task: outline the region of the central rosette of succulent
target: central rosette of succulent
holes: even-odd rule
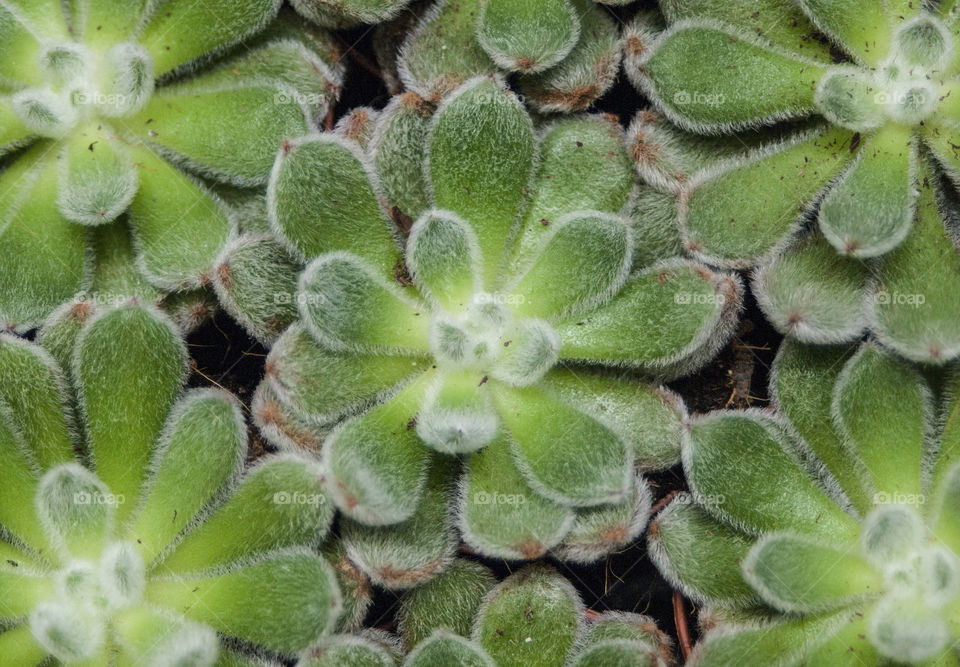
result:
[[[831,68],[820,80],[815,101],[823,115],[837,125],[859,132],[875,130],[890,122],[909,127],[918,126],[932,116],[957,87],[958,64],[953,61],[955,47],[953,37],[945,24],[934,15],[921,15],[901,25],[895,34],[889,54],[877,68],[842,65]]]

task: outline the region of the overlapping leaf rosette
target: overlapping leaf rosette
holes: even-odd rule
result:
[[[236,0],[199,4],[188,0],[118,3],[106,0],[30,1],[13,0],[0,7],[0,241],[0,326],[21,332],[36,326],[61,304],[76,299],[115,305],[130,295],[166,304],[172,314],[211,301],[201,290],[208,287],[216,256],[236,233],[239,215],[214,186],[263,189],[282,137],[307,132],[338,91],[342,76],[335,45],[323,31],[312,29],[289,10],[278,16],[279,0]]]
[[[323,486],[319,464],[307,457],[290,454],[268,456],[247,467],[247,432],[239,404],[225,391],[205,389],[181,390],[186,379],[186,347],[171,320],[159,311],[132,302],[91,314],[76,330],[67,363],[61,365],[69,335],[35,344],[0,333],[0,447],[4,461],[0,489],[0,523],[3,527],[0,572],[0,654],[6,664],[81,664],[204,665],[241,663],[233,648],[255,648],[275,656],[294,655],[337,627],[343,609],[352,614],[355,600],[341,601],[337,556],[331,551],[330,563],[314,549],[330,528],[334,512]]]
[[[956,665],[960,630],[960,374],[954,369],[932,385],[914,368],[871,341],[852,349],[806,345],[787,341],[778,353],[770,388],[780,411],[715,412],[692,420],[683,447],[683,464],[692,491],[673,500],[656,518],[649,532],[651,556],[668,579],[701,606],[706,631],[691,661],[698,665],[761,664],[895,664]]]
[[[758,299],[768,318],[784,333],[813,344],[854,341],[866,331],[911,360],[941,364],[960,355],[960,261],[953,221],[957,212],[955,187],[960,180],[957,91],[960,86],[960,50],[956,47],[960,8],[955,2],[929,3],[814,0],[716,3],[688,0],[660,3],[666,20],[644,13],[627,32],[627,73],[677,129],[638,121],[642,167],[669,196],[687,251],[715,266],[762,267],[754,277]]]
[[[511,76],[516,89],[533,108],[546,113],[584,111],[613,86],[621,64],[622,50],[617,21],[604,6],[626,5],[630,0],[443,0],[438,0],[411,25],[409,19],[401,18],[398,25],[385,27],[379,34],[381,64],[389,80],[396,77],[405,88],[436,102],[471,77],[498,72]]]
[[[458,559],[450,570],[422,587],[405,594],[400,612],[401,636],[378,630],[365,629],[353,634],[328,635],[305,653],[297,667],[348,667],[352,665],[391,667],[401,663],[413,667],[434,667],[440,665],[468,665],[472,667],[550,667],[604,665],[623,667],[663,667],[674,663],[672,643],[651,618],[639,614],[618,612],[588,612],[574,586],[551,566],[529,565],[497,584],[492,572],[478,563]]]
[[[590,116],[567,119],[536,131],[520,101],[492,76],[464,83],[436,112],[415,94],[396,98],[383,113],[367,149],[334,133],[288,141],[277,161],[268,191],[272,221],[293,250],[309,260],[294,299],[301,317],[273,346],[253,408],[260,428],[279,447],[321,454],[331,495],[345,516],[341,530],[348,555],[378,584],[405,588],[437,574],[451,558],[457,542],[455,522],[469,545],[486,556],[528,560],[548,553],[586,563],[632,540],[646,523],[651,495],[637,471],[675,464],[684,409],[678,396],[637,376],[672,376],[705,363],[727,339],[737,319],[741,288],[737,278],[676,257],[635,266],[634,244],[645,221],[629,217],[634,181],[620,128],[611,118]]]

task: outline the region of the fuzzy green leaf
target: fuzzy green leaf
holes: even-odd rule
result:
[[[0,173],[0,289],[0,327],[24,332],[36,325],[58,306],[73,297],[82,288],[87,272],[86,241],[84,231],[61,216],[56,205],[59,165],[49,143],[39,143]]]
[[[832,415],[832,400],[834,388],[840,373],[854,351],[844,348],[829,348],[802,344],[788,340],[780,345],[770,383],[770,391],[780,410],[789,420],[838,482],[846,495],[861,514],[865,515],[873,505],[873,489],[862,461],[851,455],[835,425]]]
[[[578,41],[580,30],[579,20],[569,0],[488,0],[481,4],[477,25],[477,37],[479,42],[498,66],[506,70],[531,73],[543,71],[555,65],[568,55]]]
[[[840,65],[830,69],[820,80],[817,86],[815,102],[821,113],[833,124],[858,132],[868,132],[884,125],[886,120],[882,106],[877,103],[878,87],[875,80],[868,71],[858,67],[846,65]]]
[[[349,27],[357,23],[376,24],[389,19],[400,12],[411,0],[349,0],[332,4],[324,0],[292,0],[293,6],[304,16],[324,26],[339,28]]]
[[[125,305],[101,315],[87,325],[80,338],[74,358],[74,376],[80,386],[81,408],[85,418],[91,458],[99,476],[112,492],[126,499],[118,508],[118,518],[123,521],[136,507],[157,440],[167,416],[186,378],[186,347],[170,321],[156,311],[135,305]]]
[[[297,300],[302,320],[311,334],[322,344],[337,352],[376,352],[409,354],[409,350],[425,350],[429,348],[427,337],[428,319],[424,305],[407,295],[401,288],[379,275],[375,267],[354,255],[343,252],[326,254],[313,261],[301,275]]]
[[[145,599],[152,603],[183,611],[186,617],[212,627],[221,633],[257,644],[276,651],[291,652],[302,650],[333,627],[342,607],[332,568],[321,558],[306,550],[289,550],[273,554],[251,564],[221,574],[181,579],[153,579],[148,584]]]
[[[348,635],[342,634],[322,637],[318,643],[314,646],[296,663],[298,667],[395,667],[397,663],[398,653],[394,648],[378,641],[374,638],[367,635]]]
[[[479,291],[481,271],[483,262],[477,237],[470,225],[454,214],[443,211],[431,211],[419,219],[411,230],[407,245],[406,262],[414,281],[423,293],[434,300],[449,313],[463,311],[469,304],[472,296]]]
[[[917,159],[915,151],[911,146],[911,134],[908,129],[890,125],[866,141],[858,160],[837,184],[832,187],[821,206],[819,220],[823,233],[838,251],[856,257],[871,257],[883,254],[898,245],[909,233],[913,217],[913,204],[916,192],[912,183],[913,177],[911,163]]]
[[[846,364],[833,391],[833,414],[839,430],[851,452],[862,460],[880,496],[913,494],[919,499],[923,488],[922,473],[924,450],[924,439],[931,425],[932,407],[929,391],[919,373],[875,346],[865,344]]]
[[[507,578],[488,594],[474,628],[473,636],[491,656],[496,664],[505,667],[542,667],[564,663],[579,633],[583,606],[576,591],[569,582],[552,568],[541,565],[531,565]]]
[[[632,455],[627,445],[610,428],[536,387],[513,388],[498,383],[494,388],[493,395],[505,427],[510,436],[521,472],[535,490],[553,501],[568,505],[585,507],[624,500],[630,488]]]
[[[237,405],[226,393],[210,390],[195,390],[182,398],[172,409],[151,466],[153,471],[145,491],[145,499],[128,531],[144,561],[149,563],[162,552],[241,467],[247,444],[245,426]]]
[[[505,289],[524,298],[516,310],[529,317],[570,316],[590,310],[610,299],[624,284],[632,267],[632,236],[625,220],[617,216],[596,212],[583,212],[564,216],[557,220],[548,236],[543,239],[540,251],[514,285],[509,286]]]
[[[426,373],[407,386],[385,403],[347,422],[332,434],[323,447],[324,464],[329,472],[328,490],[341,510],[351,518],[370,525],[391,525],[410,518],[416,511],[425,481],[430,454],[415,432],[415,417],[432,377],[432,373]]]
[[[39,664],[48,658],[49,652],[33,637],[29,626],[23,625],[0,632],[0,652],[14,664]]]
[[[257,558],[273,550],[315,544],[323,538],[332,523],[334,510],[325,491],[320,467],[312,462],[289,455],[277,455],[263,459],[245,475],[224,503],[212,512],[205,521],[188,534],[163,561],[160,567],[165,571],[185,572],[227,565],[246,559]]]
[[[649,91],[668,115],[682,126],[698,132],[749,127],[781,120],[806,116],[814,111],[813,94],[816,83],[825,71],[824,66],[770,48],[755,38],[710,21],[681,21],[664,33],[645,65]],[[691,62],[691,54],[700,55]]]
[[[336,626],[336,632],[347,632],[360,628],[372,603],[372,589],[369,578],[347,557],[345,547],[340,540],[333,539],[326,542],[320,550],[323,556],[333,568],[343,600],[343,609]]]
[[[817,26],[819,30],[825,33],[835,41],[850,55],[870,65],[877,65],[887,54],[890,46],[891,34],[888,12],[884,11],[871,0],[798,0],[798,4]]]
[[[268,187],[268,207],[272,225],[281,237],[287,239],[294,250],[309,259],[330,251],[343,250],[354,253],[372,262],[383,275],[391,277],[400,254],[387,219],[380,207],[375,179],[366,159],[356,145],[331,135],[323,135],[287,142],[278,156]]]
[[[37,488],[36,503],[37,514],[46,534],[64,554],[78,558],[98,558],[112,531],[118,507],[125,501],[120,495],[113,495],[108,487],[90,471],[76,463],[67,463],[52,469],[44,475]]]
[[[140,186],[130,206],[129,219],[133,230],[140,268],[153,284],[170,289],[182,289],[186,287],[198,287],[207,280],[217,257],[232,233],[232,226],[224,210],[205,188],[189,178],[149,150],[137,147],[132,150],[136,166],[140,168]]]
[[[163,664],[164,660],[171,664],[213,665],[216,660],[219,649],[219,640],[211,628],[195,623],[185,622],[172,615],[163,614],[144,607],[136,607],[120,612],[113,622],[118,634],[125,657],[135,664]]]
[[[36,572],[19,566],[24,563],[11,559],[0,565],[0,617],[6,620],[25,616],[42,601],[55,595],[53,583],[49,577],[40,575]],[[469,628],[465,634],[469,634]]]
[[[5,46],[0,54],[0,79],[4,84],[11,83],[17,88],[24,84],[39,84],[44,78],[39,69],[40,44],[32,29],[32,25],[26,20],[22,13],[18,14],[14,9],[5,5],[0,10],[0,39]]]
[[[960,553],[960,510],[960,470],[960,466],[954,466],[944,477],[937,490],[939,506],[936,513],[936,523],[933,531],[937,538],[948,546],[956,553]]]
[[[761,267],[754,277],[754,290],[765,315],[779,331],[801,341],[815,343],[832,343],[855,339],[868,327],[867,310],[867,296],[870,273],[861,260],[838,255],[834,247],[819,235],[813,235],[796,242]]]
[[[951,651],[950,645],[952,640],[947,624],[938,611],[932,608],[922,598],[900,599],[891,596],[883,600],[870,611],[868,636],[872,644],[886,657],[895,662],[914,664],[936,660],[942,653]]]
[[[743,577],[741,566],[755,540],[715,519],[694,502],[691,494],[683,493],[670,502],[654,519],[648,532],[648,545],[651,558],[670,583],[680,589],[685,595],[698,602],[740,607],[749,607],[759,603],[756,594]]]
[[[509,442],[502,436],[479,453],[470,455],[461,485],[458,512],[460,528],[464,541],[485,555],[513,560],[534,559],[542,556],[550,549],[558,546],[573,524],[575,515],[570,509],[546,499],[532,489],[517,467]]]
[[[805,209],[851,159],[852,133],[841,128],[827,131],[796,135],[784,143],[755,151],[746,158],[731,160],[698,175],[690,185],[689,198],[682,203],[680,212],[687,248],[722,264],[749,265],[778,245],[803,216]],[[743,192],[751,192],[751,197],[743,197]]]
[[[370,144],[369,150],[386,200],[403,214],[414,220],[427,211],[430,205],[426,180],[424,157],[424,149],[427,140],[429,125],[434,110],[434,106],[415,93],[411,92],[394,97],[383,111]]]
[[[460,636],[443,631],[439,630],[409,653],[403,664],[406,667],[431,667],[437,665],[459,665],[463,667],[495,667],[495,663],[479,644]]]
[[[108,47],[118,42],[124,41],[131,37],[139,21],[143,16],[148,4],[147,0],[71,0],[67,1],[71,23],[70,28],[74,35],[85,43],[99,48]]]
[[[298,453],[306,451],[316,453],[321,449],[325,438],[330,434],[331,425],[315,422],[295,407],[282,400],[272,386],[264,381],[256,389],[251,404],[253,419],[260,431],[268,441],[282,451]]]
[[[561,341],[551,326],[542,320],[528,318],[517,321],[504,335],[504,348],[491,369],[491,376],[508,384],[519,387],[531,385],[537,381],[555,365],[561,345]]]
[[[442,453],[455,454],[472,452],[486,445],[496,436],[499,426],[499,418],[491,400],[489,389],[482,381],[480,373],[465,371],[451,371],[438,376],[430,388],[417,416],[416,430],[418,435],[426,444]]]
[[[150,19],[142,29],[139,40],[155,59],[155,69],[158,76],[212,51],[220,50],[237,43],[264,27],[276,14],[280,4],[279,0],[227,0],[216,5],[196,4],[186,0],[166,0],[161,8],[154,11]]]
[[[766,602],[785,612],[815,612],[847,605],[858,598],[881,593],[884,586],[881,577],[853,548],[839,549],[808,538],[787,534],[775,533],[766,536],[756,543],[743,563],[745,577]]]
[[[397,619],[400,634],[408,651],[439,629],[444,629],[464,637],[469,636],[482,600],[497,582],[492,572],[482,564],[464,559],[456,559],[444,571],[428,582],[404,594],[397,612]]]
[[[530,179],[533,165],[534,143],[532,121],[517,98],[493,78],[474,79],[454,93],[438,111],[432,123],[428,146],[429,171],[434,201],[439,208],[450,210],[472,225],[477,236],[484,264],[483,283],[489,289],[496,284],[508,236],[512,228]]]
[[[49,549],[48,539],[37,518],[36,508],[33,502],[38,484],[38,474],[34,462],[27,452],[23,437],[15,425],[15,414],[1,397],[0,400],[0,449],[4,462],[4,483],[0,488],[0,523],[15,536],[23,540],[26,545],[39,552]]]
[[[707,511],[747,532],[755,534],[778,530],[792,530],[799,533],[826,536],[831,539],[853,541],[859,533],[859,525],[818,487],[788,450],[790,446],[779,426],[767,417],[751,413],[716,412],[695,420],[690,429],[689,440],[684,443],[684,467],[695,496]],[[772,478],[778,479],[776,486],[760,482]]]
[[[109,139],[114,133],[109,127],[102,125],[89,125],[74,130],[60,157],[63,165],[57,195],[57,206],[66,219],[83,224],[96,225],[111,222],[127,209],[137,189],[139,176],[123,144]]]

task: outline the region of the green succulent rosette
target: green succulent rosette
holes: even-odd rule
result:
[[[0,333],[0,443],[4,464],[0,476],[0,554],[0,652],[6,665],[68,664],[213,665],[242,660],[232,649],[243,645],[277,657],[297,654],[337,625],[344,604],[334,567],[313,549],[329,531],[334,512],[323,485],[320,466],[306,457],[287,454],[268,456],[246,467],[247,432],[239,403],[224,391],[205,389],[182,390],[186,377],[186,346],[172,321],[158,310],[131,302],[97,312],[83,303],[73,332],[52,329],[41,345]]]
[[[196,3],[185,0],[118,2],[110,0],[13,0],[0,7],[0,274],[0,326],[20,332],[33,328],[64,302],[87,299],[109,306],[132,294],[157,303],[165,299],[173,315],[204,302],[203,295],[188,296],[209,286],[215,259],[237,231],[240,217],[211,183],[247,189],[265,185],[278,146],[285,136],[307,132],[338,92],[342,74],[332,42],[324,32],[309,29],[288,10],[277,16],[279,0]]]
[[[866,331],[910,360],[941,364],[960,355],[960,258],[955,227],[959,131],[955,89],[960,85],[960,60],[957,55],[958,8],[955,3],[872,2],[784,1],[714,3],[686,0],[661,3],[663,16],[642,14],[626,32],[627,73],[677,128],[639,128],[638,166],[653,185],[671,196],[661,206],[679,222],[684,245],[693,255],[716,266],[761,267],[754,281],[761,308],[781,332],[808,343],[854,342]]]
[[[960,401],[960,374],[954,369],[931,383],[914,368],[871,341],[857,348],[813,346],[787,341],[779,350],[770,387],[779,411],[716,412],[691,420],[683,446],[683,463],[692,493],[678,495],[656,518],[649,532],[650,555],[668,580],[703,607],[705,632],[691,660],[696,665],[767,664],[955,665],[960,657],[957,640],[960,635]]]
[[[648,236],[644,219],[633,219],[634,178],[620,127],[607,117],[575,117],[536,130],[519,100],[492,76],[464,83],[438,110],[410,92],[394,100],[383,112],[367,148],[336,133],[289,141],[278,157],[268,192],[271,221],[292,252],[309,262],[293,298],[300,317],[273,346],[254,404],[255,419],[267,438],[282,449],[317,451],[325,463],[330,493],[345,516],[342,536],[349,556],[378,584],[405,589],[438,574],[450,560],[457,542],[455,524],[471,547],[489,556],[529,560],[547,553],[587,563],[631,541],[645,525],[651,496],[639,472],[676,464],[684,409],[679,397],[641,377],[669,377],[704,364],[728,338],[737,319],[741,288],[737,278],[676,257],[656,258],[633,250]]]
[[[625,5],[630,0],[450,0],[439,0],[423,13],[399,44],[399,59],[394,53],[384,52],[381,59],[386,72],[396,71],[396,76],[405,88],[435,102],[472,77],[495,72],[510,74],[517,90],[533,108],[546,113],[584,111],[612,87],[620,67],[622,52],[618,22],[602,5]],[[393,37],[381,31],[381,40],[392,41]]]

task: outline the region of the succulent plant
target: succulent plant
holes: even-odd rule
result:
[[[529,565],[494,586],[492,573],[480,564],[458,560],[454,567],[432,583],[406,594],[405,618],[408,624],[417,616],[418,633],[405,636],[406,642],[385,632],[365,630],[353,634],[325,636],[303,656],[297,667],[345,667],[356,665],[391,667],[400,663],[412,667],[433,667],[439,665],[467,665],[474,667],[546,667],[605,665],[624,667],[660,667],[674,663],[672,643],[648,616],[619,612],[587,612],[575,588],[551,566]]]
[[[407,89],[436,102],[471,77],[495,72],[514,73],[516,88],[533,107],[542,112],[568,112],[586,110],[613,85],[621,63],[621,45],[617,23],[601,5],[624,5],[632,0],[462,0],[437,0],[408,33],[400,49],[397,65],[398,76]],[[385,58],[393,59],[396,54],[388,53]]]
[[[0,191],[0,326],[20,332],[30,329],[78,293],[105,305],[133,295],[156,302],[173,293],[193,291],[208,285],[215,258],[236,231],[237,217],[209,185],[212,181],[244,187],[263,186],[283,136],[307,132],[339,89],[341,73],[330,38],[318,30],[308,30],[289,10],[277,17],[278,0],[232,0],[214,5],[178,0],[127,3],[122,6],[104,0],[6,2],[0,12],[0,153],[4,158]],[[136,292],[102,292],[97,286],[104,263],[125,264],[137,280],[125,286]]]
[[[620,127],[605,117],[576,117],[543,127],[538,136],[520,102],[495,77],[478,77],[454,92],[433,116],[422,99],[407,93],[385,109],[367,151],[332,133],[289,141],[279,155],[268,190],[271,220],[292,251],[309,261],[294,298],[300,317],[273,346],[253,409],[259,426],[277,447],[320,452],[333,499],[346,516],[342,536],[349,556],[380,585],[404,588],[433,577],[453,558],[456,521],[468,545],[491,557],[533,559],[549,551],[562,558],[588,563],[631,541],[645,525],[651,495],[636,469],[657,469],[676,464],[684,408],[678,396],[639,377],[676,375],[706,362],[727,338],[737,319],[741,288],[737,278],[673,256],[634,268],[634,238],[642,238],[644,221],[628,219],[634,182]],[[454,491],[455,519],[447,508]],[[450,454],[464,456],[464,471]]]
[[[955,226],[958,174],[952,89],[960,79],[960,60],[955,59],[956,5],[942,5],[936,11],[923,3],[740,1],[722,4],[689,0],[661,3],[669,28],[655,15],[642,13],[626,33],[627,71],[678,129],[648,113],[640,114],[631,132],[639,171],[663,195],[658,205],[662,216],[678,220],[684,246],[694,256],[715,266],[762,267],[754,283],[762,309],[780,331],[808,343],[853,342],[866,331],[911,360],[941,364],[960,355],[960,256]],[[802,227],[815,216],[819,232],[802,232]]]
[[[716,412],[691,420],[683,448],[683,463],[692,493],[679,495],[657,516],[648,534],[652,558],[669,580],[706,609],[706,630],[692,661],[696,665],[761,664],[956,664],[960,617],[960,375],[955,368],[932,387],[917,370],[871,341],[855,349],[804,345],[787,341],[779,351],[770,385],[780,414],[766,411]]]
[[[41,345],[0,333],[0,444],[3,460],[0,488],[0,521],[4,527],[0,568],[0,654],[5,664],[84,664],[203,665],[230,664],[235,641],[281,656],[300,652],[336,625],[343,604],[334,568],[313,549],[329,529],[334,513],[325,493],[318,465],[305,457],[287,454],[264,457],[246,469],[247,434],[239,403],[224,391],[207,389],[181,390],[186,377],[186,347],[170,319],[158,310],[131,302],[87,316],[70,336],[63,328]],[[54,359],[69,356],[68,371]],[[63,353],[72,338],[72,352]]]
[[[361,23],[374,24],[391,19],[403,10],[410,4],[411,0],[291,0],[292,6],[303,16],[323,26],[333,28],[347,28]]]

